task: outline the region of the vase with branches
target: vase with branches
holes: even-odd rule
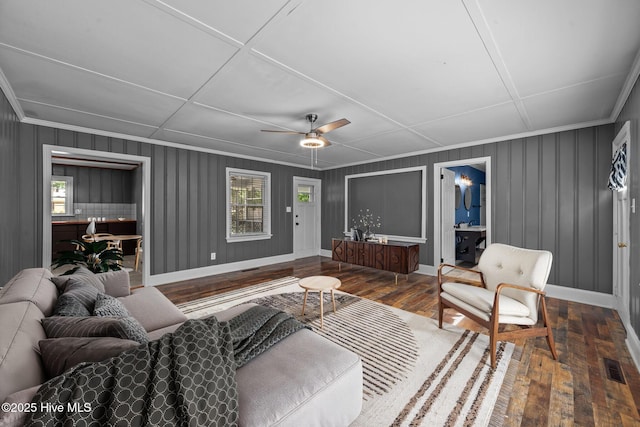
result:
[[[381,228],[381,220],[380,216],[374,215],[368,208],[364,210],[360,209],[358,214],[352,219],[352,226],[359,229],[363,230],[365,239],[373,235],[373,230]]]

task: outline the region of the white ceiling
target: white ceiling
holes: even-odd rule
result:
[[[0,2],[0,85],[23,121],[164,142],[310,167],[310,150],[298,146],[298,136],[261,133],[261,129],[309,130],[304,118],[310,112],[319,114],[318,125],[346,117],[353,123],[327,134],[333,145],[318,151],[318,168],[323,169],[363,162],[614,121],[638,75],[640,44],[640,0],[405,0],[394,2],[363,0],[295,0],[225,1],[197,0],[91,1],[9,0]]]

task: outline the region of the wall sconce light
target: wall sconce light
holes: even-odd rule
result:
[[[473,183],[469,176],[462,174],[459,179],[460,183],[467,186],[472,186]]]

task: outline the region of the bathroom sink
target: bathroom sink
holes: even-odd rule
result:
[[[461,225],[460,228],[456,229],[458,231],[486,231],[486,226],[484,225],[478,225],[470,226],[466,225],[466,226]]]

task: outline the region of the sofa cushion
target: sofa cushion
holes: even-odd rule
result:
[[[72,275],[64,275],[52,277],[51,281],[57,286],[60,293],[65,292],[70,283],[81,283],[91,285],[100,292],[105,293],[105,288],[103,282],[96,277],[98,276],[84,266],[80,266]]]
[[[129,273],[125,269],[119,270],[96,274],[95,276],[103,285],[105,294],[115,297],[122,297],[130,295],[130,280]]]
[[[239,425],[248,426],[296,426],[349,425],[360,413],[362,406],[362,364],[359,356],[307,329],[303,329],[281,341],[237,371],[236,376],[238,385],[240,413]],[[220,320],[225,321],[255,304],[244,304],[214,315]]]
[[[0,427],[22,427],[26,420],[28,411],[21,411],[7,412],[0,409]],[[4,402],[11,404],[20,404],[24,405],[29,404],[41,386],[37,385],[27,389],[21,390],[13,393],[6,398]]]
[[[46,337],[40,322],[44,315],[38,308],[38,306],[30,302],[25,301],[0,305],[0,323],[2,330],[0,337],[0,401],[4,401],[8,394],[40,384],[46,379],[45,373],[39,353],[38,342]]]
[[[150,341],[152,341],[156,340],[160,338],[165,334],[174,332],[183,324],[181,323],[178,323],[168,326],[148,332],[148,336]]]
[[[75,337],[112,337],[135,340],[140,343],[144,343],[148,342],[148,338],[144,330],[135,319],[128,317],[121,318],[111,317],[59,317],[55,316],[42,319],[42,325],[48,338]]]
[[[157,289],[153,287],[145,287],[136,289],[128,296],[119,298],[131,315],[140,322],[146,331],[149,332],[186,321],[187,317],[165,296]]]
[[[140,345],[138,342],[119,338],[109,337],[67,337],[65,338],[59,338],[40,340],[39,345],[45,370],[49,378],[57,376],[61,374],[70,368],[82,362],[98,362],[115,356],[125,351]]]
[[[52,275],[49,270],[42,268],[32,268],[23,270],[16,274],[0,291],[0,304],[4,304],[25,301],[30,301],[37,305],[39,310],[48,316],[52,314],[58,294],[57,289],[50,280]]]

